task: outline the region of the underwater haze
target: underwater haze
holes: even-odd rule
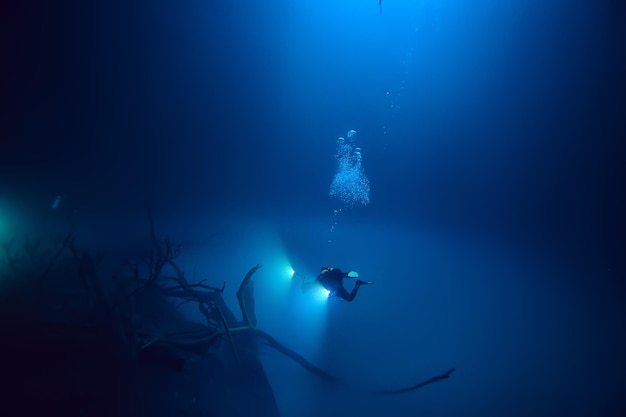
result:
[[[146,209],[151,208],[159,231],[183,242],[180,263],[188,279],[226,285],[225,302],[236,311],[234,290],[251,266],[263,264],[255,278],[257,327],[344,382],[331,385],[274,350],[261,346],[260,357],[282,417],[345,416],[626,416],[626,180],[626,5],[620,0],[426,0],[240,1],[9,1],[0,6],[3,58],[0,127],[0,242],[25,233],[58,232],[75,220],[77,238],[92,248],[111,250],[122,258],[138,253],[150,238]],[[357,272],[364,283],[351,303],[302,285],[317,278],[322,266]],[[397,390],[451,370],[450,377],[405,394],[377,395],[372,390]],[[347,277],[343,282],[349,293],[356,281]],[[202,320],[196,308],[186,313]]]

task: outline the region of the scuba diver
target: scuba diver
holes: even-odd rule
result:
[[[322,267],[319,275],[316,280],[325,288],[329,291],[329,297],[336,296],[345,301],[351,302],[355,297],[361,285],[372,284],[372,282],[364,281],[357,279],[355,283],[354,287],[350,293],[343,287],[343,278],[358,278],[358,274],[356,271],[344,272],[337,268]]]

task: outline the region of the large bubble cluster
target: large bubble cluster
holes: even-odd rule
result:
[[[347,139],[340,137],[337,140],[336,152],[335,156],[337,160],[337,170],[330,187],[330,196],[337,198],[349,206],[360,204],[367,205],[370,201],[370,186],[369,181],[364,172],[362,165],[362,159],[361,148],[354,146],[356,131],[351,129],[346,135]]]

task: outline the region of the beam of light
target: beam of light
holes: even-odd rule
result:
[[[237,240],[237,252],[226,251],[218,258],[224,272],[231,271],[234,265],[237,269],[237,273],[230,273],[235,277],[237,287],[241,278],[255,262],[263,265],[253,277],[254,285],[255,307],[258,327],[270,333],[283,343],[307,356],[317,354],[324,334],[327,302],[319,293],[303,293],[301,287],[304,280],[312,282],[319,272],[317,265],[308,269],[302,262],[313,263],[311,259],[299,260],[295,254],[289,254],[281,237],[272,223],[261,220],[247,218],[232,229],[245,236],[244,242]],[[226,303],[234,309],[238,309],[234,291],[224,295]]]
[[[281,303],[287,299],[295,272],[291,267],[284,249],[281,244],[275,244],[264,257],[262,272],[265,277],[262,284],[260,280],[257,288],[260,296],[264,296],[269,302],[274,303],[276,302]]]
[[[290,294],[290,311],[291,331],[294,341],[297,342],[300,352],[313,359],[319,355],[326,328],[326,321],[328,301],[328,291],[318,283],[309,278],[306,282],[296,276],[292,284],[292,290]]]
[[[292,278],[292,270],[285,246],[274,225],[266,220],[246,217],[241,219],[237,218],[230,220],[229,229],[235,238],[231,240],[226,240],[225,245],[236,246],[236,250],[226,246],[216,256],[218,265],[212,265],[210,269],[223,271],[224,276],[234,277],[227,283],[227,287],[232,286],[237,289],[242,278],[252,266],[258,263],[263,266],[253,276],[256,315],[259,327],[272,332],[274,323],[278,326],[285,310],[291,288]],[[238,304],[235,295],[235,291],[229,291],[223,295],[228,305],[234,310],[238,310]]]
[[[318,288],[313,295],[313,296],[317,302],[322,303],[327,303],[330,295],[330,291],[322,287]]]

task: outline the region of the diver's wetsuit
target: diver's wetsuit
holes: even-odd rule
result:
[[[349,277],[348,274],[337,268],[323,268],[317,279],[330,293],[329,296],[336,296],[346,301],[351,302],[355,297],[360,286],[366,282],[357,280],[354,287],[349,294],[343,286],[343,278]]]

